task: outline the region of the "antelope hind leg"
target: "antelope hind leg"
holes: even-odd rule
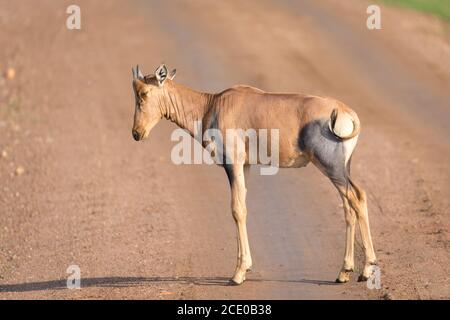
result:
[[[345,215],[346,227],[346,243],[344,259],[343,265],[341,270],[336,280],[337,283],[344,283],[349,281],[351,273],[354,271],[354,240],[355,236],[356,216],[354,212],[350,207],[348,201],[345,196],[341,195]]]

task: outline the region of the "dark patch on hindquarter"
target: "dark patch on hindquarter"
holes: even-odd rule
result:
[[[343,142],[330,131],[328,125],[329,120],[322,119],[324,120],[316,120],[309,123],[303,127],[299,134],[298,141],[300,149],[311,157],[313,162],[331,179],[333,183],[341,185],[346,185],[347,179],[347,175],[345,167],[345,156]]]

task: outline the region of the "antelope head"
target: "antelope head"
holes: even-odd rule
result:
[[[154,75],[148,75],[144,76],[139,69],[139,66],[132,68],[133,78],[133,88],[135,96],[135,107],[134,122],[132,132],[133,138],[137,141],[143,140],[148,136],[150,131],[163,117],[163,111],[162,106],[164,99],[164,84],[168,78],[171,80],[175,77],[176,71],[175,69],[169,74],[167,67],[162,63],[156,70]]]

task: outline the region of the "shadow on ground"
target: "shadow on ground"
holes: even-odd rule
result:
[[[95,278],[81,278],[81,287],[112,287],[116,288],[123,287],[142,286],[148,283],[160,283],[167,282],[171,283],[188,284],[211,286],[229,286],[229,278],[221,277],[99,277]],[[47,281],[0,285],[0,292],[23,292],[49,290],[60,290],[67,289],[67,281],[66,279]],[[286,282],[301,283],[317,285],[339,285],[333,281],[306,279],[294,280],[254,279],[247,279],[246,282]]]

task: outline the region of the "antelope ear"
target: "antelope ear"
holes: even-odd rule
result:
[[[156,78],[158,82],[159,86],[162,86],[167,78],[168,76],[168,71],[167,67],[163,64],[156,69],[155,74]]]
[[[172,80],[175,78],[177,71],[178,70],[174,69],[170,72],[169,77],[169,79]]]
[[[144,77],[142,73],[139,68],[139,65],[137,65],[136,68],[131,67],[133,68],[132,69],[133,80],[138,79],[143,79]]]
[[[137,78],[142,80],[143,78],[144,80],[144,75],[142,73],[139,68],[139,64],[138,66],[137,64],[136,69]]]

